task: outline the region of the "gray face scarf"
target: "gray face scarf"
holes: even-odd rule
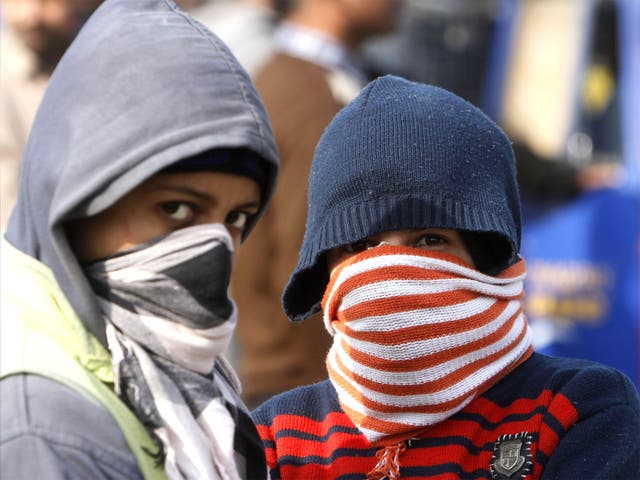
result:
[[[167,475],[171,479],[242,479],[236,451],[246,451],[248,446],[238,445],[247,438],[259,441],[256,430],[239,398],[239,381],[222,356],[230,341],[236,322],[236,306],[228,296],[233,243],[225,227],[220,224],[208,224],[179,230],[131,249],[92,263],[85,268],[85,272],[96,294],[106,318],[107,336],[116,378],[116,391],[162,444]]]

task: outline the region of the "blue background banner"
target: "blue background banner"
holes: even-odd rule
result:
[[[592,359],[615,367],[627,374],[640,387],[639,364],[640,315],[639,254],[639,199],[637,194],[629,190],[610,190],[588,194],[563,206],[546,211],[533,211],[530,204],[525,214],[526,221],[523,231],[523,255],[527,262],[528,272],[525,303],[537,350],[554,355]]]
[[[533,329],[537,350],[554,355],[591,359],[615,367],[627,374],[640,390],[640,89],[640,0],[616,0],[618,46],[617,99],[619,103],[620,141],[619,149],[624,181],[619,187],[583,193],[573,199],[555,203],[529,200],[524,201],[523,254],[528,266],[525,303],[529,321]],[[501,0],[501,14],[498,19],[484,99],[484,110],[495,118],[499,116],[502,90],[515,25],[518,21],[519,0]],[[594,28],[593,17],[582,27],[587,31]],[[572,105],[578,122],[580,105]],[[583,47],[586,62],[590,46]],[[580,91],[583,85],[574,85],[574,91]],[[596,8],[598,2],[591,2],[591,8]]]

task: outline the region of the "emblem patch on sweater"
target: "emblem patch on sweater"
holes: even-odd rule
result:
[[[494,445],[493,455],[490,462],[490,467],[492,476],[492,480],[523,480],[531,470],[532,464],[531,444],[532,438],[528,432],[522,432],[517,434],[508,434],[500,436]]]

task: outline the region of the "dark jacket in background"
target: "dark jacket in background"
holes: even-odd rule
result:
[[[256,78],[255,82],[271,119],[281,160],[281,167],[277,191],[261,222],[243,247],[233,278],[233,295],[239,306],[239,319],[237,332],[239,340],[239,374],[243,381],[243,396],[250,405],[257,405],[272,395],[297,386],[312,383],[327,377],[324,361],[332,341],[319,317],[300,324],[290,323],[281,308],[281,295],[290,273],[294,269],[304,234],[307,209],[307,187],[310,168],[316,143],[332,118],[349,101],[336,96],[329,82],[334,72],[317,64],[282,53],[276,53]]]

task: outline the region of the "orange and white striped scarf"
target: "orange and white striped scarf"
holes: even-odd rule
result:
[[[478,395],[493,385],[532,354],[531,338],[523,309],[523,280],[527,271],[523,259],[497,276],[484,275],[452,255],[406,247],[385,245],[370,249],[348,259],[333,270],[322,302],[325,325],[334,338],[327,360],[329,377],[337,391],[342,408],[369,441],[376,446],[389,446],[413,437],[428,427],[443,421],[462,409]]]

